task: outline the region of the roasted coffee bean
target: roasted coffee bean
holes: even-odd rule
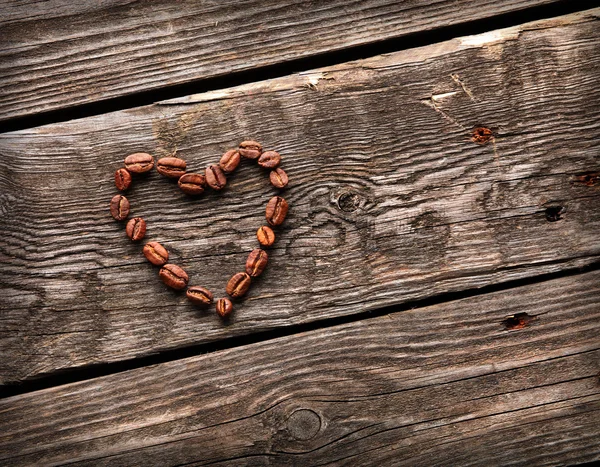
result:
[[[178,178],[185,174],[186,168],[186,162],[182,159],[174,157],[165,157],[158,160],[157,165],[157,171],[161,174],[167,177],[172,178]]]
[[[249,275],[245,272],[241,272],[235,274],[229,281],[226,286],[226,290],[227,294],[234,298],[237,298],[245,295],[249,288],[251,283],[251,279]]]
[[[204,191],[204,187],[206,183],[205,176],[201,174],[193,173],[186,173],[180,177],[178,181],[178,185],[183,192],[189,195],[201,195]]]
[[[126,226],[126,233],[129,238],[133,241],[138,241],[144,238],[146,231],[146,222],[140,217],[136,217],[129,220]]]
[[[130,185],[132,180],[131,175],[126,168],[119,168],[115,173],[115,184],[118,190],[124,191],[128,189]]]
[[[219,164],[221,168],[224,172],[228,174],[233,172],[237,168],[239,164],[241,159],[239,151],[236,149],[232,149],[223,154],[220,160]]]
[[[259,142],[248,140],[250,141],[243,141],[239,146],[239,151],[242,156],[248,159],[255,159],[259,158],[262,152],[262,146]]]
[[[144,153],[135,153],[126,157],[124,162],[125,164],[125,168],[131,173],[142,173],[150,171],[154,165],[154,158],[150,154]]]
[[[288,177],[285,171],[280,168],[276,168],[275,170],[271,171],[269,176],[271,184],[275,187],[280,189],[286,187],[288,183]]]
[[[288,210],[288,205],[287,201],[283,198],[278,196],[274,196],[268,203],[266,209],[266,219],[269,224],[275,226],[282,224],[287,214]]]
[[[166,264],[159,270],[159,276],[164,283],[168,286],[176,290],[180,290],[184,289],[187,285],[188,281],[188,275],[183,269],[178,266],[174,264]]]
[[[233,307],[232,303],[229,299],[225,298],[222,298],[217,301],[216,306],[216,310],[219,315],[223,318],[227,318],[231,313],[233,311]]]
[[[257,238],[260,244],[264,246],[272,246],[275,240],[275,235],[273,231],[270,227],[266,226],[261,226],[257,231]]]
[[[258,158],[258,163],[261,167],[271,169],[278,167],[281,162],[281,157],[279,153],[275,151],[266,151],[260,155],[259,160]]]
[[[130,204],[126,197],[122,195],[116,195],[111,199],[110,206],[110,210],[111,214],[115,219],[120,221],[126,219],[129,214],[130,208]]]
[[[267,264],[268,260],[268,255],[264,250],[257,248],[252,251],[247,258],[246,265],[245,269],[247,274],[252,277],[258,277],[264,270]]]
[[[168,252],[160,243],[156,242],[149,242],[144,246],[143,251],[144,256],[154,265],[161,266],[167,263],[169,256]]]
[[[206,176],[206,182],[212,189],[216,190],[220,190],[224,188],[226,184],[226,177],[222,170],[220,166],[216,165],[212,165],[207,167],[205,172]]]
[[[210,305],[213,301],[213,294],[207,289],[203,287],[197,286],[189,287],[186,293],[188,300],[197,305],[204,306]]]

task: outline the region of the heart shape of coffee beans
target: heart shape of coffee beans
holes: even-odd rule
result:
[[[288,176],[280,166],[282,158],[277,151],[263,151],[262,145],[255,141],[243,141],[237,149],[231,149],[224,153],[218,164],[208,166],[203,173],[186,173],[187,165],[185,160],[174,157],[164,157],[157,161],[156,168],[159,173],[167,177],[177,179],[179,188],[189,196],[199,196],[208,188],[219,191],[226,187],[227,175],[233,173],[240,163],[241,159],[256,160],[261,167],[270,170],[269,176],[270,182],[275,188],[284,189],[288,183]],[[169,253],[159,242],[149,241],[143,248],[143,253],[149,262],[160,267],[159,277],[168,286],[176,290],[182,290],[187,287],[186,295],[190,302],[205,307],[213,303],[213,293],[200,285],[188,286],[189,276],[182,268],[174,264],[168,263]],[[226,286],[226,293],[233,298],[243,297],[248,291],[252,281],[262,273],[267,265],[268,255],[264,249],[257,248],[251,251],[247,259],[244,272],[238,272],[231,277]],[[275,234],[272,228],[281,225],[284,221],[288,211],[288,204],[285,199],[279,196],[275,196],[267,203],[265,215],[268,225],[260,226],[256,233],[258,241],[262,247],[270,247],[275,242]],[[155,164],[153,156],[146,153],[136,153],[125,157],[124,166],[115,172],[115,184],[118,190],[125,191],[129,188],[135,175],[151,171]],[[119,193],[110,200],[110,213],[118,222],[128,219],[130,209],[129,199]],[[132,241],[137,242],[145,238],[146,222],[142,217],[135,217],[126,222],[126,234]],[[233,310],[232,302],[227,298],[219,298],[216,303],[216,312],[223,318],[227,318]]]

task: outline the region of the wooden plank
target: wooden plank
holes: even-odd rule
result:
[[[2,268],[0,274],[2,303],[0,379],[9,382],[90,364],[122,360],[165,350],[408,302],[418,299],[597,263],[600,253],[600,190],[598,182],[582,183],[581,173],[600,170],[600,59],[598,10],[587,12],[304,74],[142,108],[2,135],[0,139],[1,239]],[[281,151],[292,182],[285,194],[292,207],[271,257],[270,265],[226,326],[213,312],[199,312],[158,280],[156,268],[151,267],[108,213],[108,202],[115,193],[112,175],[127,153],[146,149],[159,157],[176,151],[196,171],[215,159],[226,149],[246,138],[256,138]],[[253,232],[264,222],[264,204],[274,192],[256,167],[244,163],[221,196],[212,193],[194,202],[185,198],[174,185],[155,173],[131,190],[132,213],[148,219],[148,239],[161,241],[191,274],[191,284],[203,284],[221,297],[227,279],[242,268],[249,251],[257,245]],[[486,145],[476,144],[470,138],[472,127],[488,125],[496,137]],[[561,220],[549,223],[544,214],[548,205],[567,209]]]
[[[377,0],[360,1],[332,0],[310,1],[295,0],[203,1],[173,1],[133,2],[126,0],[105,0],[93,2],[74,2],[63,0],[36,2],[19,2],[4,0],[0,5],[0,120],[8,119],[136,93],[286,62],[295,59],[489,17],[534,6],[558,3],[557,0],[512,0],[501,2],[490,0],[447,0],[432,2]]]
[[[600,271],[578,275],[347,324],[153,366],[0,400],[0,459],[7,465],[51,465],[68,463],[87,465],[180,465],[185,464],[260,465],[319,465],[331,462],[359,465],[543,465],[564,465],[600,459]],[[528,312],[532,320],[524,329],[510,331],[502,324],[509,315]]]

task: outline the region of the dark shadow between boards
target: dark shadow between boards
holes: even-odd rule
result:
[[[600,261],[585,266],[492,285],[455,292],[446,293],[424,299],[343,316],[268,330],[247,335],[228,338],[216,342],[189,346],[143,357],[125,360],[117,362],[91,365],[40,376],[15,384],[0,386],[0,399],[36,391],[56,386],[82,381],[167,362],[233,348],[241,347],[287,336],[360,321],[365,319],[377,317],[488,294],[503,291],[594,271],[600,270]]]
[[[7,120],[0,123],[0,133],[20,130],[48,124],[62,122],[151,104],[164,100],[280,77],[307,70],[335,65],[381,54],[394,52],[432,44],[463,36],[483,33],[492,30],[515,26],[528,22],[568,14],[598,6],[600,1],[562,1],[554,4],[538,6],[474,21],[411,34],[400,37],[314,55],[264,67],[236,72],[230,74],[192,81],[187,83],[150,90],[104,100]]]

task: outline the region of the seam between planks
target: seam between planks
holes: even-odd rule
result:
[[[20,383],[0,386],[0,399],[3,399],[40,390],[93,379],[158,364],[165,363],[192,357],[269,341],[274,339],[317,330],[331,328],[341,325],[360,321],[367,318],[373,318],[422,308],[513,289],[528,285],[539,284],[556,279],[573,276],[600,270],[600,261],[588,265],[496,284],[454,292],[449,292],[422,299],[365,311],[359,313],[292,325],[240,336],[223,339],[213,342],[167,350],[148,356],[100,364],[95,364],[39,376]]]
[[[280,77],[317,68],[327,67],[379,55],[435,44],[460,37],[484,33],[491,30],[517,26],[526,23],[584,11],[594,6],[594,2],[561,2],[554,4],[537,6],[467,22],[409,34],[399,37],[319,53],[270,65],[262,66],[252,70],[246,70],[199,79],[180,84],[97,101],[30,115],[8,119],[0,127],[0,134],[55,123],[63,122],[151,104],[192,94],[202,93]]]

